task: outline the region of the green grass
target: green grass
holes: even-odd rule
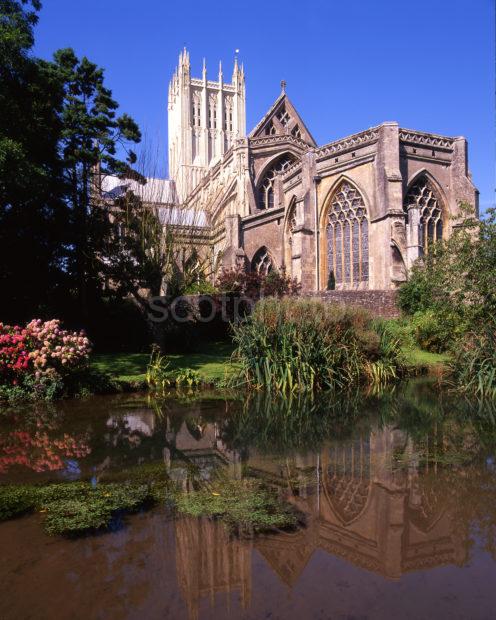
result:
[[[408,366],[421,370],[432,371],[444,368],[451,357],[445,353],[437,353],[429,352],[413,346],[402,346],[402,352]]]
[[[199,352],[167,355],[171,371],[179,369],[190,369],[196,371],[204,378],[212,381],[224,379],[226,375],[232,374],[236,369],[236,365],[231,363],[230,358],[233,350],[230,343],[210,343],[207,348]],[[149,353],[112,353],[108,354],[93,354],[91,361],[92,366],[98,371],[107,373],[118,381],[133,383],[145,381],[145,374],[150,357]]]

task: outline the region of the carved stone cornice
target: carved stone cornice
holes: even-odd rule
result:
[[[342,153],[363,146],[377,142],[379,135],[379,127],[374,127],[359,133],[352,135],[340,140],[324,145],[316,150],[317,161],[319,161],[337,153]]]
[[[406,143],[422,146],[440,148],[449,150],[453,150],[454,139],[448,137],[424,132],[405,129],[401,128],[399,132],[400,141]]]
[[[283,135],[265,136],[254,138],[249,138],[250,147],[251,146],[255,147],[268,145],[269,146],[273,145],[277,145],[288,142],[295,145],[300,149],[304,150],[308,150],[310,148],[308,144],[301,140],[289,134]]]

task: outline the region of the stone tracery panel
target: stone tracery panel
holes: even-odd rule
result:
[[[404,204],[404,209],[407,216],[407,224],[409,220],[412,208],[419,212],[419,236],[418,243],[424,253],[428,253],[430,245],[443,238],[443,225],[442,208],[433,185],[426,175],[422,175],[412,184],[407,193]]]
[[[258,191],[259,199],[259,209],[269,209],[274,207],[274,185],[278,174],[283,173],[294,163],[295,159],[291,154],[286,153],[277,160],[266,172],[260,182]]]
[[[349,181],[343,181],[334,192],[326,220],[328,272],[329,280],[338,288],[356,288],[368,285],[369,275],[368,219],[364,201],[360,192]]]
[[[255,254],[251,262],[251,269],[256,272],[262,275],[267,275],[272,271],[274,267],[272,259],[268,250],[265,246],[262,246]]]

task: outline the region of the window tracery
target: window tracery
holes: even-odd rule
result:
[[[263,246],[256,252],[252,260],[251,265],[251,269],[256,272],[262,275],[268,275],[272,271],[273,267],[272,260],[267,248]]]
[[[216,129],[217,125],[217,97],[215,94],[211,94],[209,98],[209,129]]]
[[[361,284],[368,283],[369,275],[368,222],[365,204],[362,196],[358,190],[347,181],[343,181],[334,192],[327,218],[327,240],[329,280],[333,280],[334,284],[340,287],[357,287]]]
[[[294,162],[294,157],[287,153],[277,160],[269,169],[265,174],[259,186],[259,208],[264,209],[269,209],[274,207],[274,183],[278,174],[283,172],[288,169],[290,165]]]
[[[301,131],[299,127],[299,125],[294,125],[296,126],[292,129],[291,134],[296,138],[301,139],[302,137]]]
[[[287,126],[290,121],[290,116],[285,107],[284,105],[279,111],[276,116],[283,126]]]
[[[201,123],[201,100],[200,93],[194,92],[193,96],[192,105],[193,126],[199,127]]]
[[[425,174],[419,177],[409,189],[405,198],[404,207],[407,217],[407,224],[410,218],[410,211],[415,208],[419,213],[419,243],[424,253],[428,252],[430,246],[437,241],[442,239],[443,235],[443,228],[442,209],[433,186]]]

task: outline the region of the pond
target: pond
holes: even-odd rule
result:
[[[77,538],[49,537],[42,528],[43,514],[36,513],[0,523],[1,620],[19,619],[210,618],[317,618],[495,618],[496,595],[496,430],[493,411],[454,400],[429,381],[412,381],[386,394],[276,398],[261,393],[256,396],[179,393],[157,400],[141,394],[100,397],[13,409],[0,416],[0,484],[90,480],[94,485],[155,464],[186,493],[197,485],[207,484],[221,473],[231,479],[257,478],[291,504],[301,517],[297,527],[247,537],[232,535],[221,521],[175,515],[167,505],[126,516],[112,531]]]

